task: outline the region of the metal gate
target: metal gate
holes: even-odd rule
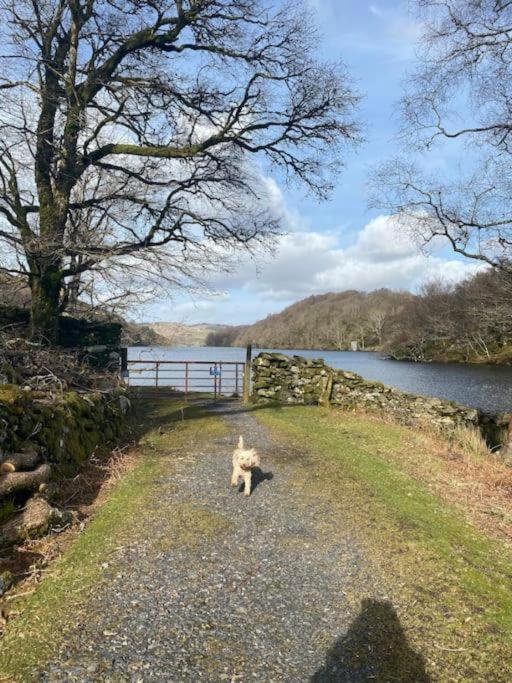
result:
[[[248,386],[250,362],[226,361],[152,360],[126,360],[123,375],[127,385],[135,388],[143,394],[164,396],[169,395],[182,395],[186,401],[192,397],[217,399],[224,398],[231,398],[235,399],[248,397],[249,390]]]

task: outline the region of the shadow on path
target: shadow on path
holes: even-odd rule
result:
[[[251,494],[263,481],[271,481],[274,477],[273,472],[265,472],[259,467],[255,467],[252,469],[251,486]],[[244,492],[245,486],[243,482],[239,485],[238,490],[240,492]]]
[[[392,681],[403,683],[427,683],[431,680],[426,671],[423,657],[414,651],[409,645],[398,617],[390,602],[365,599],[362,603],[361,612],[353,622],[345,635],[336,640],[327,653],[325,664],[310,679],[311,683],[352,683],[361,682],[386,683]]]

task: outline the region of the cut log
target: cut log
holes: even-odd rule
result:
[[[51,470],[49,464],[42,464],[33,471],[27,472],[12,472],[0,476],[0,498],[9,495],[18,491],[38,491],[41,487],[45,487],[49,479]]]
[[[33,470],[40,461],[40,456],[34,449],[28,449],[17,453],[11,454],[7,456],[4,456],[0,465],[0,473],[4,474],[16,471],[25,470]]]
[[[28,500],[23,510],[14,516],[0,527],[0,546],[8,546],[45,535],[53,525],[61,525],[67,521],[65,514],[54,508],[43,498],[38,496],[34,496]]]

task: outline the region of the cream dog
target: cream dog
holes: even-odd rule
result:
[[[249,496],[251,492],[252,476],[252,469],[260,466],[260,459],[259,455],[255,449],[245,449],[244,444],[243,437],[240,435],[237,447],[233,453],[233,470],[231,480],[231,486],[237,486],[240,477],[242,477],[244,482],[244,495]]]

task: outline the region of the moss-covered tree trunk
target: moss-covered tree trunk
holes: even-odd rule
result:
[[[36,341],[49,344],[57,344],[59,329],[59,308],[62,283],[59,266],[55,264],[43,264],[33,270],[30,276],[31,296],[31,337]]]

